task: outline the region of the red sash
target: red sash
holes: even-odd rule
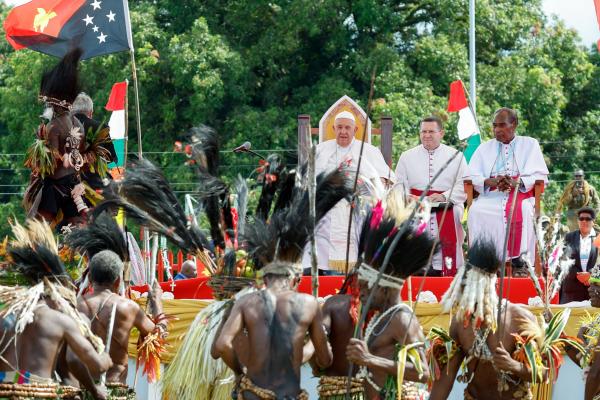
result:
[[[522,202],[526,199],[534,197],[534,189],[527,192],[518,191],[516,199],[515,208],[512,217],[507,246],[508,247],[507,252],[509,258],[519,257],[521,253],[521,245],[523,225]],[[518,190],[519,187],[511,189],[505,207],[505,217],[508,222],[514,190]],[[490,191],[498,190],[495,188],[490,188]],[[518,179],[519,175],[511,178],[514,179]]]
[[[442,251],[442,276],[455,276],[457,267],[456,262],[456,254],[457,236],[453,209],[449,208],[446,214],[444,223],[442,225],[442,218],[443,212],[436,212],[435,214],[438,226],[439,235]],[[410,189],[410,193],[415,196],[422,196],[423,191],[415,189]],[[452,259],[452,264],[451,269],[447,269],[445,260],[447,256]],[[444,191],[439,191],[429,190],[426,195],[428,196],[434,194],[442,194]]]

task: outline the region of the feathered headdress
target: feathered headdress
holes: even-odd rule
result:
[[[204,252],[208,245],[208,240],[197,226],[189,220],[170,185],[159,168],[147,160],[139,160],[129,167],[126,174],[112,198],[108,198],[96,206],[92,215],[96,216],[107,209],[123,209],[128,218],[143,226],[166,237],[175,245],[187,252],[201,257],[207,266],[211,265]]]
[[[469,250],[465,266],[459,269],[449,288],[442,298],[441,303],[445,313],[454,310],[457,320],[462,322],[465,327],[470,326],[472,318],[474,321],[473,328],[480,328],[483,323],[495,330],[496,324],[494,314],[498,304],[498,296],[496,290],[497,271],[501,266],[501,262],[494,244],[491,240],[482,239],[475,242]]]
[[[408,219],[399,224],[394,212],[386,213],[379,202],[367,215],[362,227],[359,242],[359,255],[360,265],[358,270],[359,279],[368,281],[372,285],[377,278],[378,272],[394,238],[398,232],[403,232],[391,254],[388,264],[379,284],[387,287],[401,288],[403,281],[416,272],[426,267],[431,254],[437,250],[435,240],[425,233],[416,231],[414,226],[404,227],[403,224],[412,224]]]
[[[80,88],[78,72],[78,64],[83,51],[79,47],[67,53],[56,66],[43,74],[41,82],[40,93],[40,100],[45,102],[68,110],[77,96],[80,92]]]
[[[7,251],[9,263],[19,272],[25,276],[33,284],[38,284],[44,277],[65,276],[69,276],[58,254],[58,247],[53,233],[51,228],[47,223],[36,220],[28,220],[24,226],[16,222],[11,225],[14,238],[10,243]]]
[[[285,263],[297,263],[301,256],[305,245],[313,229],[309,216],[309,205],[308,192],[296,191],[289,207],[278,211],[273,214],[268,222],[262,219],[256,218],[253,223],[247,225],[244,238],[248,251],[256,260],[255,264],[259,269],[274,261]],[[349,183],[343,173],[337,170],[326,174],[322,174],[317,178],[316,199],[316,218],[317,222],[336,204],[341,200],[350,196],[351,190]]]
[[[200,199],[209,221],[211,238],[216,246],[222,249],[226,247],[225,238],[233,236],[233,225],[227,185],[218,177],[219,159],[219,140],[217,132],[213,129],[205,125],[200,125],[191,129],[188,133],[190,144],[189,156],[193,159],[193,163],[197,168],[199,184]]]
[[[86,254],[90,260],[94,255],[103,250],[110,250],[116,253],[120,257],[123,262],[129,261],[129,251],[125,235],[115,220],[110,216],[108,212],[103,212],[95,218],[91,219],[87,225],[73,229],[71,233],[66,236],[65,241],[68,246],[82,254]]]
[[[0,313],[2,317],[13,313],[16,319],[15,331],[20,334],[33,320],[35,309],[41,297],[46,296],[52,300],[58,310],[72,318],[77,324],[84,336],[90,340],[99,353],[105,349],[102,340],[93,334],[88,325],[84,322],[76,308],[76,301],[74,287],[65,286],[54,278],[60,277],[71,280],[58,255],[57,245],[51,228],[46,222],[35,220],[28,220],[24,227],[17,222],[11,225],[14,237],[7,249],[9,264],[29,279],[32,284],[31,288],[10,287],[0,286],[0,301],[4,306]]]

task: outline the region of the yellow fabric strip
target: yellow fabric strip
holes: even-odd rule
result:
[[[208,305],[211,300],[163,300],[163,308],[165,314],[172,315],[178,318],[178,320],[172,321],[169,325],[168,347],[164,360],[165,364],[170,362],[177,351],[188,329],[198,312]],[[416,308],[418,320],[422,327],[425,334],[434,326],[439,326],[447,329],[449,326],[449,314],[441,312],[441,304],[431,304],[419,303]],[[600,308],[591,308],[572,308],[568,323],[565,329],[565,334],[572,336],[576,336],[580,325],[580,319],[586,315],[586,311],[592,314],[600,312]],[[132,332],[129,343],[128,350],[130,356],[136,358],[136,345],[138,336],[137,332]],[[527,307],[537,316],[543,314],[543,307]],[[555,306],[550,308],[554,314],[564,307],[562,307]],[[145,307],[145,299],[140,299],[139,302],[142,307]]]
[[[344,260],[329,260],[328,264],[329,268],[336,271],[345,273],[346,265],[346,261]],[[348,271],[351,271],[354,266],[355,266],[356,262],[352,261],[351,260],[348,264]]]

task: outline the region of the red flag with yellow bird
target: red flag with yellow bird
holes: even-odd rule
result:
[[[133,49],[128,5],[127,0],[33,0],[11,10],[4,22],[4,27],[7,41],[17,50],[27,48],[58,57],[62,57],[71,49],[79,47],[83,50],[82,59]]]

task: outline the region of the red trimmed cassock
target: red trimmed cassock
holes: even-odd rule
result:
[[[405,193],[420,196],[441,168],[444,169],[436,179],[426,195],[438,193],[443,195],[451,204],[443,218],[443,207],[433,208],[428,227],[429,233],[434,237],[440,236],[441,250],[435,254],[432,263],[433,269],[441,271],[443,276],[454,276],[458,267],[462,266],[464,262],[462,250],[462,245],[464,241],[464,232],[461,224],[466,196],[464,189],[463,177],[467,174],[467,165],[463,155],[458,155],[448,166],[444,166],[457,150],[441,143],[435,150],[427,150],[422,144],[401,154],[396,169],[396,187],[403,189]],[[445,258],[450,258],[452,262],[449,269]]]

